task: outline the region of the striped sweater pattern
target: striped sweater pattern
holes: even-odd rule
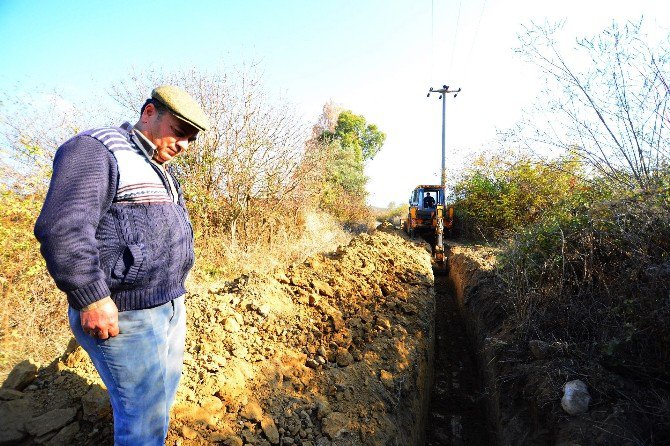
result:
[[[110,295],[120,311],[152,308],[185,294],[185,279],[194,262],[193,233],[179,184],[171,174],[153,162],[133,134],[132,127],[127,123],[121,127],[99,128],[81,133],[63,144],[56,153],[50,187],[34,229],[49,271],[58,287],[65,292],[72,307],[78,309]]]

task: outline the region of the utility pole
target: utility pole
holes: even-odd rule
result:
[[[442,164],[441,175],[442,203],[436,207],[436,241],[434,251],[437,261],[444,261],[444,241],[443,237],[444,231],[444,220],[446,209],[446,162],[445,139],[445,124],[446,102],[446,94],[453,93],[455,98],[462,89],[455,90],[450,90],[448,85],[443,85],[442,89],[434,89],[430,87],[427,97],[432,93],[440,93],[439,99],[442,99]]]
[[[450,93],[454,93],[455,98],[461,90],[459,87],[458,90],[450,90],[448,85],[443,85],[442,89],[434,89],[430,87],[427,97],[429,97],[431,93],[440,93],[439,99],[443,100],[442,101],[442,154],[441,185],[444,191],[446,184],[446,163],[445,140],[445,124],[446,102],[446,94]],[[446,193],[446,189],[445,191],[442,193]]]

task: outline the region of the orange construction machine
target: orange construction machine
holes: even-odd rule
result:
[[[440,263],[444,262],[444,238],[445,234],[450,236],[453,225],[453,207],[445,205],[445,197],[444,188],[439,185],[419,185],[413,191],[409,201],[409,209],[407,217],[404,223],[404,230],[412,237],[420,234],[430,242],[433,247],[433,253],[436,261]]]

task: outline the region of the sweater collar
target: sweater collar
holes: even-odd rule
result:
[[[124,122],[121,126],[121,128],[128,132],[130,138],[133,143],[151,160],[152,160],[155,153],[156,147],[150,140],[135,127],[128,122]]]

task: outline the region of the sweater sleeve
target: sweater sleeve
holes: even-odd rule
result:
[[[112,155],[101,142],[89,136],[77,136],[63,144],[58,150],[55,156],[50,186],[42,209],[35,226],[35,235],[38,240],[49,271],[58,287],[67,294],[68,300],[73,307],[80,309],[111,294],[100,265],[99,253],[95,236],[100,219],[109,208],[115,195],[117,179],[117,168]]]

